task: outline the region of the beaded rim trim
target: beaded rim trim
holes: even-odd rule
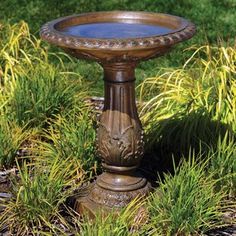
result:
[[[114,39],[102,39],[86,38],[66,35],[61,32],[55,29],[55,25],[63,21],[78,17],[85,14],[80,14],[82,15],[77,15],[60,18],[49,22],[42,26],[40,33],[41,38],[53,44],[68,48],[79,49],[99,49],[120,50],[148,48],[153,48],[157,47],[170,46],[177,43],[190,38],[195,34],[196,28],[194,24],[184,19],[179,17],[171,16],[181,20],[181,26],[179,30],[174,32],[163,35],[148,37],[136,38]],[[155,14],[158,15],[158,13]]]

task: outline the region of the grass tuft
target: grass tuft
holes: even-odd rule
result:
[[[216,148],[210,148],[209,152],[208,153],[207,152],[209,161],[208,172],[210,173],[214,173],[213,177],[216,181],[217,179],[216,186],[216,187],[218,191],[222,189],[224,189],[227,193],[229,198],[235,198],[236,194],[236,144],[234,140],[226,134],[224,138],[220,137],[218,141],[217,146]]]
[[[193,54],[185,64],[183,68],[175,69],[163,69],[157,77],[148,78],[139,86],[140,92],[140,99],[149,98],[142,108],[140,113],[143,124],[147,134],[147,149],[157,149],[160,155],[167,156],[171,159],[172,154],[181,157],[182,154],[186,155],[190,148],[197,150],[203,149],[207,151],[209,146],[216,146],[218,141],[219,137],[224,137],[227,133],[231,136],[235,136],[236,130],[236,98],[235,94],[236,82],[236,73],[235,68],[236,52],[234,47],[217,47],[203,46],[198,48],[192,47],[191,50],[195,50]]]
[[[97,165],[98,161],[96,157],[95,150],[95,130],[93,126],[93,119],[91,119],[91,113],[90,109],[84,107],[81,111],[78,107],[69,112],[68,114],[60,115],[57,116],[53,124],[49,127],[44,136],[47,142],[42,142],[41,144],[43,151],[45,157],[53,158],[59,156],[63,160],[68,159],[68,158],[77,162],[82,166],[84,170],[91,174],[95,174],[97,171]]]
[[[160,181],[159,189],[154,193],[152,195],[149,201],[150,223],[148,226],[149,231],[151,235],[192,235],[200,233],[222,224],[221,220],[222,212],[221,202],[225,196],[224,191],[214,192],[216,182],[213,178],[212,174],[206,175],[204,168],[205,164],[196,163],[193,156],[190,161],[183,160],[182,164],[175,169],[175,175],[173,176],[166,174],[164,181]]]
[[[27,132],[23,131],[23,129],[17,126],[17,125],[3,117],[1,117],[0,120],[0,169],[2,168],[6,168],[11,167],[15,162],[16,157],[17,159],[17,153],[19,150],[21,146],[27,138],[29,136]]]
[[[49,118],[52,118],[56,115],[60,113],[65,112],[71,109],[75,103],[75,99],[78,94],[78,81],[70,80],[67,75],[61,74],[56,72],[54,68],[49,67],[43,68],[44,67],[39,67],[31,73],[26,76],[21,77],[17,80],[13,89],[11,98],[9,100],[9,107],[8,111],[10,116],[11,116],[16,120],[19,125],[23,126],[27,125],[29,127],[44,127]]]
[[[0,217],[0,228],[4,228],[7,224],[10,233],[20,235],[29,235],[30,233],[34,233],[41,230],[48,231],[52,233],[64,233],[56,225],[62,223],[66,228],[68,225],[64,219],[60,214],[61,210],[60,206],[64,203],[66,199],[71,193],[71,188],[67,188],[73,185],[75,179],[76,179],[78,186],[83,179],[83,170],[79,171],[78,167],[75,169],[71,168],[72,164],[66,160],[61,160],[55,157],[54,161],[43,166],[42,165],[31,167],[25,165],[21,168],[19,168],[19,180],[13,181],[12,185],[13,198],[4,204],[3,203],[4,210]]]

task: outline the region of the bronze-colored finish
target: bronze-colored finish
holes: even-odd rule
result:
[[[98,209],[102,208],[104,209],[119,208],[125,206],[133,199],[138,196],[145,197],[150,191],[150,185],[147,181],[137,170],[143,154],[144,144],[142,125],[138,117],[135,101],[135,68],[138,62],[164,54],[175,44],[192,37],[195,32],[195,26],[191,23],[179,17],[156,13],[115,11],[113,12],[104,12],[90,13],[66,17],[55,20],[44,25],[41,30],[41,37],[45,40],[62,48],[70,54],[78,58],[91,59],[100,63],[104,70],[105,98],[104,105],[104,109],[99,122],[97,133],[97,151],[103,162],[104,171],[91,186],[88,196],[77,199],[76,209],[79,213],[88,210],[92,215]],[[133,24],[140,23],[155,26],[162,26],[168,28],[170,32],[165,34],[153,35],[147,37],[119,38],[88,38],[70,35],[64,31],[67,27],[88,24],[97,23],[99,22],[115,22]]]

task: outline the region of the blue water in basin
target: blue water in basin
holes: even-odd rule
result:
[[[118,39],[132,38],[149,37],[154,36],[158,36],[166,34],[173,32],[173,29],[167,27],[155,25],[151,25],[138,23],[126,23],[110,22],[107,22],[103,23],[94,23],[69,26],[61,30],[63,34],[74,36],[85,38],[92,38],[109,39],[120,38]]]

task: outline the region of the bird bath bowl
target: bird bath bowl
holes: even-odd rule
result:
[[[174,45],[190,38],[195,34],[195,27],[191,22],[179,17],[165,14],[142,12],[110,11],[112,12],[102,12],[88,13],[60,18],[45,24],[41,29],[40,33],[42,38],[52,44],[59,46],[69,54],[77,58],[88,59],[96,61],[103,67],[104,73],[104,108],[99,120],[97,132],[97,153],[101,158],[104,171],[91,186],[87,196],[76,198],[75,210],[81,213],[88,211],[93,214],[99,209],[118,209],[125,206],[134,198],[147,196],[151,189],[150,184],[143,175],[139,173],[138,169],[144,150],[144,135],[137,111],[135,101],[135,68],[138,62],[159,56],[164,54],[171,49]]]

